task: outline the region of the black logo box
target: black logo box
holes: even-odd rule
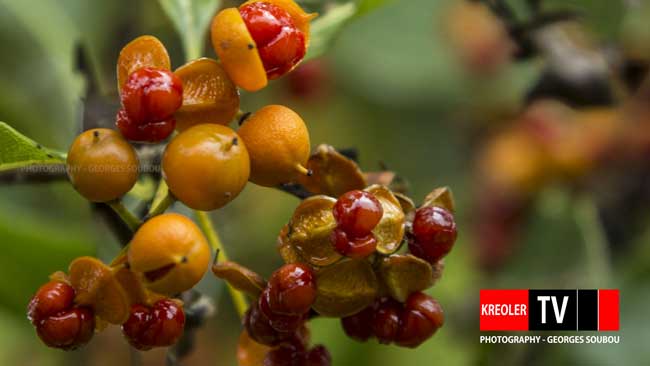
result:
[[[579,290],[529,290],[529,330],[535,330],[544,331],[548,330],[559,331],[594,331],[598,330],[598,291],[595,289],[581,289]],[[563,316],[559,322],[557,316],[561,315],[564,303],[566,302]],[[545,323],[542,322],[544,312],[543,307],[545,307]]]

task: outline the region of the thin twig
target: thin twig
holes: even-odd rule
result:
[[[145,220],[154,216],[164,213],[176,200],[169,190],[167,185],[163,179],[161,179],[149,211],[147,215]]]
[[[120,218],[128,225],[130,229],[134,232],[142,225],[142,221],[124,206],[120,199],[108,202],[106,204],[111,207]]]
[[[217,255],[221,255],[221,260],[227,261],[228,259],[225,249],[210,218],[206,212],[194,210],[199,225],[205,234],[213,250],[217,252]],[[248,303],[243,293],[242,293],[226,283],[229,292],[235,308],[240,317],[242,319],[248,308]],[[215,258],[216,261],[219,258]]]
[[[58,164],[39,164],[13,169],[5,170],[0,173],[0,184],[15,184],[38,183],[49,183],[55,181],[63,181],[67,179],[66,168],[64,163]]]
[[[303,199],[313,196],[314,194],[306,189],[305,187],[299,184],[293,183],[287,183],[281,185],[275,188],[290,194],[302,200]]]

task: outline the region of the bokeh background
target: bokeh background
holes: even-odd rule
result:
[[[284,104],[298,111],[308,123],[313,146],[322,143],[359,149],[361,167],[369,172],[386,166],[408,180],[410,195],[418,202],[435,186],[450,185],[455,194],[460,235],[454,250],[447,258],[442,280],[429,292],[442,303],[447,317],[445,326],[430,340],[416,350],[356,343],[346,338],[337,320],[319,319],[312,322],[313,343],[325,343],[333,353],[334,365],[634,365],[646,364],[650,360],[648,306],[650,299],[650,174],[650,149],[619,157],[609,149],[604,169],[599,162],[563,179],[544,179],[555,173],[539,168],[533,189],[526,185],[506,188],[519,192],[513,221],[486,218],[482,203],[499,210],[487,182],[493,180],[480,172],[482,153],[495,137],[513,130],[530,101],[530,91],[548,76],[551,62],[540,53],[515,61],[511,53],[491,54],[509,47],[493,42],[469,62],[463,58],[464,36],[471,40],[491,30],[481,28],[482,17],[465,19],[456,7],[462,0],[393,0],[347,23],[324,56],[258,94],[242,94],[242,110],[253,111],[268,103]],[[182,41],[157,0],[0,0],[0,119],[44,145],[65,151],[82,126],[110,124],[117,106],[114,69],[120,47],[140,34],[154,34],[168,46],[174,68],[184,63]],[[99,335],[86,347],[71,354],[45,348],[24,315],[27,301],[52,271],[64,269],[76,255],[96,255],[106,260],[117,253],[120,243],[87,202],[64,181],[50,184],[0,184],[0,365],[128,365],[130,350],[115,327]],[[480,288],[621,288],[621,344],[613,345],[485,345],[479,344],[478,297]],[[544,0],[543,9],[578,11],[581,20],[574,24],[589,42],[576,42],[604,57],[606,82],[624,74],[627,58],[634,60],[632,79],[640,82],[650,51],[650,1],[630,1]],[[266,276],[282,263],[275,250],[275,238],[299,200],[282,192],[249,184],[237,200],[212,215],[231,257]],[[218,313],[199,331],[195,350],[183,365],[234,365],[235,348],[240,329],[239,320],[222,285],[208,273],[199,288],[216,301]],[[617,85],[600,97],[574,103],[573,112],[596,106],[618,113],[635,100],[637,88]],[[487,166],[494,176],[506,176],[522,162],[505,158]],[[473,228],[489,225],[504,225],[504,233],[491,248],[489,234]],[[510,1],[517,19],[523,21],[531,16],[524,0]],[[165,352],[153,351],[143,355],[144,365],[162,365]],[[323,11],[334,1],[299,0],[306,8]],[[633,109],[635,124],[650,125],[650,115]],[[525,156],[527,149],[507,148],[505,156]],[[599,87],[597,83],[576,93],[582,97]],[[214,57],[211,47],[206,47],[205,56]]]

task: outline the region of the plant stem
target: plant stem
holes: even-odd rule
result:
[[[147,215],[147,219],[163,213],[175,202],[175,199],[169,191],[168,187],[165,181],[161,179],[158,186],[157,190],[152,202],[151,207]]]
[[[206,212],[195,210],[195,215],[200,226],[206,235],[208,241],[216,253],[221,256],[221,260],[227,261],[228,257],[224,247],[212,222],[210,218]],[[247,310],[248,304],[244,294],[234,288],[227,283],[226,284],[235,308],[241,319]]]
[[[112,201],[105,203],[110,206],[121,219],[128,225],[130,229],[134,232],[139,228],[142,223],[142,221],[138,218],[130,211],[124,206],[120,199]]]

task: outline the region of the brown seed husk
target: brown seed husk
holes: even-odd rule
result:
[[[410,254],[404,255],[392,255],[383,259],[380,263],[378,273],[380,278],[383,282],[391,297],[401,302],[405,302],[409,295],[414,292],[425,290],[433,285],[434,281],[432,267],[429,263]]]
[[[422,207],[435,206],[443,208],[453,213],[455,209],[455,206],[453,194],[449,187],[437,187],[425,197]]]
[[[363,189],[367,184],[364,176],[356,162],[342,155],[333,146],[322,144],[317,147],[315,153],[310,156],[306,167],[313,172],[311,176],[304,175],[299,178],[299,183],[304,186],[307,190],[315,194],[322,194],[334,197],[338,197],[347,192],[352,190]]]
[[[299,257],[309,264],[316,266],[327,266],[332,264],[339,260],[342,256],[335,250],[330,241],[330,236],[336,225],[332,210],[336,200],[330,197],[322,195],[313,196],[302,201],[295,211],[288,226],[287,241],[295,251]]]
[[[266,282],[260,275],[249,269],[235,262],[229,261],[224,261],[213,264],[212,271],[216,277],[223,279],[236,289],[245,293],[254,298],[258,297],[266,286]]]
[[[377,241],[377,251],[385,255],[393,253],[399,249],[404,236],[405,226],[405,216],[400,203],[390,190],[384,186],[374,185],[364,189],[375,196],[381,204],[383,209],[383,214],[382,218],[373,231]]]
[[[277,241],[277,247],[278,251],[284,262],[288,264],[293,263],[299,263],[304,262],[293,246],[288,239],[289,225],[284,225],[279,234]]]
[[[318,291],[316,299],[313,305],[313,309],[323,316],[330,317],[343,317],[355,314],[371,304],[377,296],[379,284],[371,265],[367,260],[345,259],[337,263],[327,267],[317,273],[317,287]]]
[[[76,293],[75,302],[78,304],[91,306],[94,308],[96,316],[112,324],[122,324],[128,319],[131,303],[126,291],[116,278],[112,268],[106,265],[97,259],[92,257],[79,257],[70,264],[69,271],[69,276],[70,282]]]

